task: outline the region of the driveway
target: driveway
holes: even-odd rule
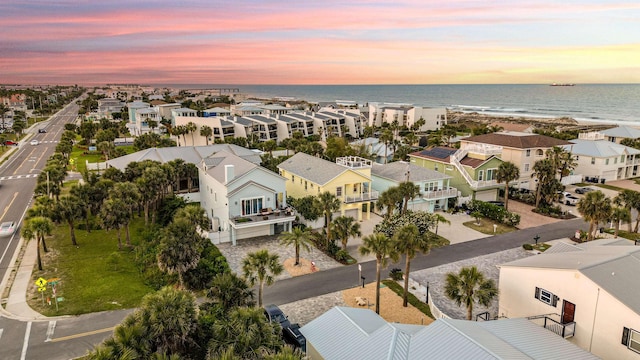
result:
[[[533,212],[532,209],[535,207],[521,202],[510,200],[508,203],[508,210],[515,213],[519,214],[521,218],[520,223],[518,226],[519,229],[525,229],[558,222],[563,220],[547,217]],[[570,211],[576,215],[577,215],[577,211],[575,211],[575,207],[572,207]]]

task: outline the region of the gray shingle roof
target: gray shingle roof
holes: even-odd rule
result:
[[[234,165],[234,175],[232,181],[237,179],[249,172],[259,167],[259,165],[252,163],[233,154],[225,151],[219,151],[206,158],[205,161],[210,161],[211,163],[215,163],[215,166],[207,168],[206,173],[216,179],[219,183],[224,184],[226,183],[225,178],[225,165]]]
[[[313,182],[320,185],[323,185],[327,183],[344,172],[350,170],[337,164],[323,159],[299,152],[287,160],[278,165],[279,168],[295,175]]]
[[[403,182],[407,180],[406,172],[409,170],[409,180],[414,182],[419,181],[423,181],[447,179],[452,177],[439,172],[419,166],[404,162],[399,161],[386,164],[380,164],[374,163],[372,169],[372,176],[375,176],[391,180],[397,182]]]
[[[549,148],[555,146],[567,145],[569,142],[543,135],[524,133],[490,133],[469,137],[462,140],[465,141],[490,144],[507,147],[524,149],[537,148]]]
[[[591,244],[583,244],[577,245],[582,251],[557,252],[545,253],[517,260],[501,265],[501,267],[519,267],[576,270],[583,274],[588,278],[635,312],[640,314],[640,277],[636,276],[640,268],[640,248],[633,246],[632,242],[628,241],[626,246],[608,242]]]

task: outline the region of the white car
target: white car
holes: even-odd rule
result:
[[[31,139],[30,145],[37,145],[39,144],[38,140],[34,140],[36,139],[32,140]]]
[[[1,224],[0,225],[0,237],[9,236],[13,234],[15,230],[15,223],[12,221],[8,222],[5,222]]]

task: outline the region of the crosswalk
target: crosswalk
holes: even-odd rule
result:
[[[0,181],[8,180],[7,181],[13,180],[17,180],[33,178],[37,178],[40,174],[22,174],[22,175],[0,176]],[[72,180],[81,179],[83,175],[76,173],[69,173],[65,179],[66,180]]]

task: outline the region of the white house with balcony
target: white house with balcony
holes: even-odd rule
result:
[[[201,207],[205,209],[207,215],[212,221],[212,232],[208,235],[214,243],[229,242],[236,246],[238,240],[260,236],[277,234],[286,231],[290,231],[295,217],[286,207],[286,191],[285,178],[256,164],[224,151],[219,151],[202,160],[199,166],[199,176]]]
[[[436,171],[424,168],[407,162],[400,161],[386,164],[381,164],[373,163],[372,170],[372,183],[373,189],[381,193],[392,187],[399,186],[401,182],[411,181],[420,188],[420,195],[412,200],[408,203],[408,208],[412,210],[419,210],[433,212],[440,209],[444,210],[448,209],[449,199],[454,199],[458,196],[459,190],[450,186],[450,181],[453,177]],[[378,209],[383,212],[387,209]]]
[[[447,124],[447,112],[446,108],[433,108],[417,106],[406,104],[398,104],[376,103],[369,103],[369,112],[368,125],[380,127],[384,122],[390,124],[397,121],[400,126],[412,127],[418,120],[422,119],[426,122],[418,131],[437,130],[442,126]]]
[[[570,141],[571,145],[565,145],[562,147],[571,152],[577,165],[574,170],[574,174],[580,174],[584,179],[594,181],[609,181],[626,179],[637,177],[639,173],[638,168],[640,165],[640,150],[613,142],[604,140],[591,141],[591,140],[576,139]]]
[[[640,270],[640,248],[627,239],[604,239],[581,244],[557,243],[543,253],[500,265],[499,298],[499,316],[510,318],[527,318],[561,337],[603,359],[640,359],[640,279],[637,275]]]
[[[615,143],[620,144],[622,140],[627,139],[635,140],[640,139],[640,129],[635,128],[627,126],[617,126],[609,129],[580,133],[578,139],[583,140],[589,140],[593,141],[598,140],[603,140]]]

